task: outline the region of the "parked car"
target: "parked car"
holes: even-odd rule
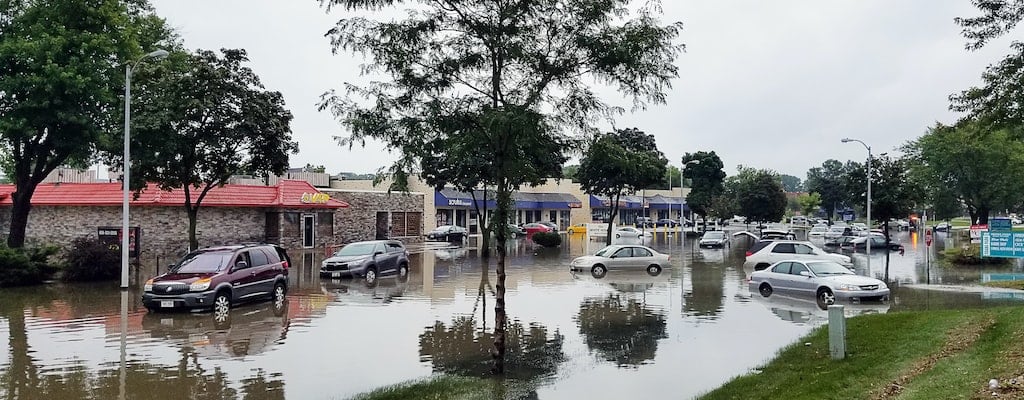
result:
[[[828,231],[828,227],[826,226],[816,225],[811,228],[808,233],[809,238],[810,237],[823,237],[826,232]]]
[[[549,221],[538,221],[538,224],[539,223],[546,226],[551,229],[552,232],[557,232],[561,229],[559,227],[556,223]]]
[[[585,234],[587,231],[587,224],[585,223],[579,223],[577,224],[572,225],[567,229],[567,233],[571,235],[574,234],[578,233]]]
[[[401,242],[394,240],[376,240],[372,241],[355,242],[347,244],[321,263],[320,276],[329,278],[361,277],[368,286],[372,286],[377,283],[378,275],[397,275],[401,280],[408,276],[409,267],[408,252]]]
[[[648,274],[654,276],[660,274],[663,268],[669,266],[670,255],[660,253],[648,247],[639,245],[610,245],[598,251],[593,256],[583,256],[575,258],[570,265],[570,270],[574,272],[590,271],[595,278],[602,278],[610,270],[624,269],[639,270],[646,270]]]
[[[903,245],[897,242],[888,241],[882,236],[872,234],[869,236],[856,237],[851,242],[852,247],[856,249],[866,249],[868,240],[871,240],[871,249],[884,249],[898,251],[903,249]]]
[[[145,281],[142,303],[149,311],[180,309],[211,308],[217,313],[227,313],[232,305],[240,302],[265,298],[283,300],[287,290],[290,260],[284,248],[267,244],[249,244],[241,245],[212,247],[194,251],[188,254],[178,263],[170,266],[167,272]]]
[[[533,223],[529,223],[522,225],[522,229],[526,232],[527,235],[531,235],[538,232],[553,232],[552,228],[544,224],[535,222]]]
[[[724,247],[728,240],[724,232],[720,231],[710,231],[704,233],[698,243],[698,247]]]
[[[680,225],[679,221],[671,219],[665,218],[661,219],[660,219],[655,222],[655,226],[660,227],[668,227],[672,228],[676,227]]]
[[[613,238],[624,238],[622,237],[630,238],[635,237],[639,238],[652,236],[651,232],[647,231],[643,231],[632,227],[620,227],[616,229],[613,233]]]
[[[833,247],[837,247],[843,249],[853,249],[853,241],[859,238],[858,236],[839,236],[841,237],[826,240],[824,244],[826,246]]]
[[[637,227],[653,227],[656,225],[655,224],[654,220],[650,217],[637,217],[634,224]]]
[[[463,227],[452,225],[444,225],[436,228],[426,234],[426,240],[455,242],[464,240],[468,234],[468,231]]]
[[[838,224],[830,227],[823,235],[826,239],[831,238],[837,238],[843,236],[852,232],[851,228],[845,225],[838,225]]]
[[[752,268],[756,271],[761,270],[779,261],[786,260],[799,260],[803,261],[820,260],[831,261],[848,266],[852,266],[851,257],[841,254],[827,253],[810,242],[790,240],[763,240],[754,244],[746,253],[745,268]]]
[[[798,296],[814,297],[820,305],[832,305],[838,300],[875,301],[887,301],[891,292],[883,281],[870,277],[857,275],[844,266],[833,261],[821,260],[814,261],[784,260],[776,263],[767,268],[752,273],[748,282],[749,290],[758,292],[764,297],[768,297],[777,292]]]
[[[526,235],[526,231],[521,228],[520,226],[513,224],[509,223],[508,225],[509,231],[512,235],[517,236],[522,236]]]
[[[949,230],[950,230],[951,225],[947,222],[943,222],[936,225],[935,225],[933,229],[938,232],[945,232]]]

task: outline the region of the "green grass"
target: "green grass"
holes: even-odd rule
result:
[[[1024,280],[1010,280],[1008,281],[993,281],[982,283],[983,286],[1012,289],[1024,290]]]
[[[514,398],[523,397],[524,393],[518,393],[528,389],[514,381],[495,379],[474,378],[449,375],[437,375],[426,379],[406,382],[379,388],[371,392],[358,395],[351,399],[356,400],[399,400],[414,399],[437,400],[486,400],[510,397]]]
[[[771,399],[882,398],[883,389],[897,382],[902,388],[899,399],[955,399],[970,398],[986,387],[990,378],[1004,380],[1024,373],[1024,356],[1006,354],[1006,350],[1016,348],[1024,331],[1024,307],[1009,307],[997,309],[908,312],[862,316],[847,320],[847,357],[843,360],[830,360],[826,327],[820,328],[782,351],[758,373],[738,377],[702,397],[706,399]],[[979,339],[951,340],[950,337]]]

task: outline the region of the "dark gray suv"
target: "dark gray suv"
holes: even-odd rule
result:
[[[322,262],[320,272],[321,277],[339,278],[346,277],[362,277],[367,285],[371,286],[376,285],[378,276],[395,274],[399,279],[407,279],[409,269],[408,252],[401,242],[393,240],[377,240],[349,243],[337,251],[333,255]]]

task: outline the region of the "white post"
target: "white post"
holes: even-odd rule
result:
[[[129,204],[130,178],[130,126],[131,86],[132,64],[126,65],[125,84],[125,120],[124,145],[123,176],[122,221],[121,239],[121,282],[120,286],[122,290],[127,290],[129,283],[129,275],[128,271],[129,259]]]
[[[866,242],[867,266],[868,273],[870,273],[871,261],[871,246],[872,240],[871,231],[872,227],[871,212],[871,206],[872,202],[871,197],[871,183],[872,179],[871,172],[871,161],[872,157],[871,152],[871,148],[865,144],[868,152],[867,167],[867,204],[866,208],[867,218],[867,223],[869,231],[868,239]]]
[[[828,305],[828,312],[829,347],[832,360],[840,360],[845,358],[845,349],[846,329],[844,307],[843,305]]]

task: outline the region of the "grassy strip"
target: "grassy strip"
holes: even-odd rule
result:
[[[931,399],[969,398],[973,396],[992,397],[987,388],[989,379],[994,378],[1007,383],[1000,388],[1013,396],[1024,393],[1024,350],[1016,350],[1024,333],[1024,308],[1009,307],[983,310],[952,310],[896,313],[856,317],[847,321],[847,359],[834,361],[829,358],[827,327],[820,328],[799,342],[786,348],[758,373],[738,377],[702,397],[708,399],[776,399],[870,398]]]
[[[352,400],[396,400],[415,399],[438,400],[487,400],[505,398],[528,398],[534,387],[523,381],[501,379],[496,377],[492,379],[467,377],[450,375],[436,375],[429,378],[405,382],[376,389],[370,392],[354,396]]]
[[[1011,289],[1024,290],[1024,280],[1012,280],[1008,281],[993,281],[982,283],[983,286],[993,287],[998,288],[1004,288]]]

